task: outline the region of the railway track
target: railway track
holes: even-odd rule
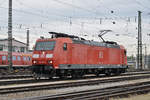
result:
[[[62,81],[62,79],[61,79],[56,78],[51,80],[47,79],[35,80],[33,79],[32,75],[24,76],[20,75],[22,76],[12,76],[12,77],[11,76],[7,77],[5,78],[7,79],[2,80],[1,78],[0,82],[0,86],[5,85],[9,85],[16,84],[14,85],[18,84],[22,84],[37,83],[52,82],[58,81]],[[144,74],[142,75],[146,74],[150,74],[150,71],[145,71],[147,72],[131,72],[122,74],[119,76],[124,76],[135,75]],[[92,76],[88,76],[81,78],[80,80],[91,79],[95,78],[99,78],[100,77]],[[73,79],[67,78],[69,79],[63,79],[63,80],[67,81],[72,80],[79,80],[79,79]],[[113,77],[117,77],[115,76],[112,76],[109,78]],[[105,76],[100,76],[103,77]],[[11,77],[10,79],[9,77],[10,77]]]
[[[88,80],[73,82],[62,82],[58,83],[54,82],[56,83],[51,82],[39,84],[31,84],[29,85],[25,84],[27,85],[13,86],[7,87],[7,86],[5,87],[4,85],[3,89],[1,86],[0,90],[0,94],[7,94],[11,93],[24,92],[31,91],[46,90],[55,89],[59,88],[60,90],[60,88],[75,87],[79,86],[92,85],[97,85],[101,83],[107,83],[120,82],[124,81],[133,80],[143,79],[150,78],[150,75],[142,75],[140,76],[135,76],[123,77],[115,78],[99,80]]]
[[[121,96],[125,96],[123,97],[133,94],[145,93],[150,92],[150,81],[146,81],[148,82],[143,82],[131,84],[116,86],[111,87],[107,88],[95,89],[91,90],[83,91],[68,93],[61,94],[55,95],[44,96],[31,98],[23,99],[21,100],[101,100],[101,99],[105,100],[109,100],[109,98]]]
[[[8,79],[15,79],[28,78],[32,78],[34,76],[30,75],[1,75],[0,78],[0,80],[5,79],[5,80]]]

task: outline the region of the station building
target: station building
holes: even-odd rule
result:
[[[12,52],[21,52],[26,53],[27,51],[27,44],[17,40],[13,38],[12,42],[13,46],[12,50],[14,51]],[[8,51],[8,39],[0,39],[0,51]]]

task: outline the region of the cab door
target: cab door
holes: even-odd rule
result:
[[[71,64],[71,62],[72,50],[71,51],[72,47],[71,43],[63,43],[63,51],[62,56],[63,54],[63,58],[62,61],[63,59],[63,64]]]
[[[67,43],[63,43],[63,48],[62,46],[63,51],[62,56],[63,54],[62,58],[63,64],[67,64],[68,63],[67,59],[68,60],[67,58],[68,54],[68,44]]]
[[[67,64],[72,64],[72,43],[68,43],[67,46]]]

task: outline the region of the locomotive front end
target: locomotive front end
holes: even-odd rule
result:
[[[32,69],[33,73],[36,75],[36,79],[38,77],[40,77],[43,75],[47,75],[45,76],[50,77],[53,75],[51,75],[53,72],[55,68],[54,67],[54,50],[56,43],[56,41],[48,39],[39,39],[41,40],[37,40],[34,50],[32,57]]]

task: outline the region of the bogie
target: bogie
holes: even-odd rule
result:
[[[95,74],[96,76],[100,76],[101,74],[105,74],[107,76],[115,75],[119,75],[125,71],[124,69],[90,69],[92,70],[88,69],[74,69],[70,70],[66,69],[56,69],[58,70],[53,69],[49,70],[45,70],[45,68],[43,68],[43,65],[42,67],[32,71],[34,72],[33,75],[35,79],[39,79],[43,77],[50,79],[52,79],[54,77],[59,77],[60,79],[64,79],[70,77],[74,79],[75,78],[81,78],[85,75],[91,74]]]

